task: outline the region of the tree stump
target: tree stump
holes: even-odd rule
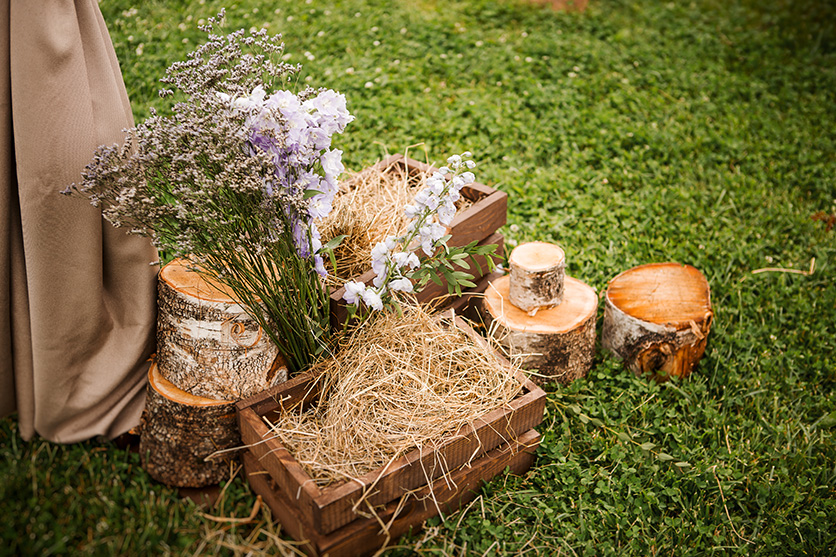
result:
[[[513,250],[509,257],[510,275],[510,300],[516,307],[533,314],[542,309],[553,307],[561,303],[564,294],[563,290],[565,262],[565,254],[559,246],[543,242],[528,242],[520,245]]]
[[[652,373],[656,379],[663,380],[671,376],[687,377],[694,369],[704,352],[713,317],[710,300],[710,289],[705,277],[694,267],[677,263],[653,263],[632,268],[620,274],[610,281],[606,294],[602,339],[602,345],[624,360],[626,366],[637,374]]]
[[[487,288],[483,302],[483,311],[492,336],[500,343],[511,356],[521,356],[523,368],[538,369],[537,375],[532,376],[532,380],[541,384],[547,381],[555,380],[565,384],[575,379],[585,376],[592,365],[594,354],[597,298],[593,289],[579,280],[566,276],[564,280],[564,291],[563,302],[553,308],[540,309],[534,316],[515,306],[510,299],[511,276],[507,275],[495,281]]]
[[[261,328],[234,299],[227,287],[207,279],[199,273],[186,260],[174,260],[160,270],[158,284],[157,361],[161,374],[177,387],[193,395],[222,400],[238,400],[249,397],[287,379],[287,369],[279,355],[278,349]]]
[[[230,476],[232,462],[238,462],[237,452],[230,452],[208,461],[204,458],[219,450],[241,446],[241,440],[234,401],[214,400],[190,394],[176,387],[162,376],[156,364],[152,364],[149,371],[146,407],[141,417],[139,449],[143,467],[152,478],[169,486],[182,487],[202,487],[217,483]]]

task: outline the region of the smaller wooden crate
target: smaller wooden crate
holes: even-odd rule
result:
[[[471,206],[457,213],[448,230],[451,237],[447,244],[452,247],[465,245],[475,241],[482,245],[498,244],[497,254],[502,256],[505,239],[496,231],[506,223],[507,213],[507,194],[480,183],[475,182],[464,187],[461,192],[462,196],[473,202]],[[432,173],[436,168],[399,154],[389,157],[377,163],[376,167],[383,169],[398,167],[406,170],[408,174]],[[337,327],[345,321],[348,312],[342,299],[345,292],[343,287],[331,292],[331,325]],[[431,282],[428,287],[417,296],[419,302],[428,302],[447,293],[446,285],[440,287]],[[483,258],[477,258],[482,274],[473,265],[468,272],[473,275],[477,281],[489,270]],[[375,277],[374,271],[369,270],[355,279],[369,285]]]
[[[244,453],[245,474],[253,489],[271,509],[274,518],[282,524],[283,530],[300,543],[303,550],[312,556],[327,555],[331,557],[355,557],[371,554],[383,546],[392,543],[403,534],[417,531],[427,519],[442,513],[453,512],[474,498],[482,484],[507,469],[516,474],[523,474],[533,464],[541,436],[534,430],[530,430],[519,437],[490,451],[467,466],[454,471],[442,478],[376,510],[379,520],[372,517],[361,517],[327,535],[319,532],[296,510],[296,504],[276,483],[251,452]],[[381,522],[389,526],[387,532],[380,527]]]
[[[277,422],[283,411],[300,405],[315,404],[319,396],[318,386],[311,375],[304,374],[237,404],[239,422],[243,443],[248,446],[247,452],[256,458],[282,492],[291,500],[300,516],[319,533],[327,534],[355,520],[358,516],[353,509],[360,500],[374,506],[384,505],[415,489],[425,485],[537,426],[543,420],[546,394],[519,372],[518,377],[523,387],[521,393],[507,405],[478,418],[432,448],[417,449],[401,457],[382,469],[370,472],[356,481],[320,488],[271,432],[264,419]],[[458,316],[455,325],[467,333],[477,342],[485,342]],[[497,366],[509,365],[497,353]]]

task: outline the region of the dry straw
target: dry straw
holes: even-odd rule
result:
[[[382,314],[357,330],[343,343],[337,355],[314,367],[323,394],[320,404],[308,410],[289,410],[277,424],[271,424],[280,441],[318,484],[325,485],[357,478],[385,466],[398,457],[416,448],[432,448],[461,427],[513,400],[522,388],[513,368],[499,365],[489,345],[476,343],[447,319],[440,319],[419,308],[409,307],[401,318],[395,314]]]
[[[343,235],[347,236],[335,250],[337,265],[336,277],[345,280],[356,278],[371,268],[371,248],[389,235],[400,235],[405,229],[408,222],[403,209],[425,185],[426,173],[416,169],[407,170],[401,160],[388,165],[379,164],[351,174],[341,182],[340,189],[333,202],[333,210],[319,226],[323,238],[328,239]],[[456,205],[459,212],[467,207],[471,202],[462,196]]]

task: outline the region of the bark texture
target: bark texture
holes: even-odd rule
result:
[[[182,487],[202,487],[215,484],[229,477],[239,457],[234,451],[206,461],[206,457],[219,450],[241,446],[241,440],[234,401],[221,401],[194,396],[179,389],[164,378],[154,363],[149,370],[146,405],[140,424],[140,453],[143,467],[154,479],[169,486]]]
[[[508,352],[512,357],[521,357],[523,367],[537,372],[531,379],[538,383],[557,381],[564,384],[586,375],[593,362],[596,331],[597,298],[593,289],[577,279],[566,277],[564,281],[565,293],[563,302],[552,308],[540,310],[533,316],[512,304],[510,298],[510,276],[504,276],[493,282],[486,291],[482,309],[491,334]]]
[[[231,294],[221,285],[207,281],[182,260],[175,260],[161,269],[158,283],[157,360],[160,371],[165,378],[179,388],[194,395],[221,400],[238,400],[251,396],[287,379],[287,370],[276,347],[259,326],[232,298]]]
[[[556,245],[543,242],[532,242],[522,244],[515,248],[509,257],[510,275],[510,302],[524,311],[534,313],[542,309],[554,307],[561,303],[564,295],[565,255],[562,249]]]
[[[657,379],[663,380],[671,376],[688,377],[703,355],[713,318],[709,286],[703,275],[693,267],[676,263],[654,263],[633,268],[615,277],[609,284],[605,300],[605,311],[602,332],[602,345],[624,360],[626,366],[637,374],[650,373]]]

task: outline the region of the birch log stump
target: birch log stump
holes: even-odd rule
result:
[[[146,406],[141,418],[139,448],[143,467],[152,478],[169,486],[182,487],[203,487],[217,483],[229,477],[232,463],[238,460],[237,452],[228,453],[206,462],[205,458],[219,450],[240,446],[241,442],[234,401],[215,400],[196,396],[179,389],[162,376],[156,364],[152,364],[149,373]]]
[[[230,292],[225,286],[206,279],[185,260],[175,260],[160,269],[158,284],[157,351],[157,361],[161,374],[175,386],[193,395],[222,400],[238,400],[249,397],[287,379],[287,367],[279,364],[278,350],[256,322],[235,302]]]
[[[650,373],[659,381],[672,376],[687,377],[694,369],[704,352],[713,317],[711,306],[709,285],[704,276],[694,267],[677,263],[655,263],[632,268],[620,274],[610,281],[606,292],[604,321],[602,331],[602,345],[624,360],[626,366],[637,374]]]
[[[522,356],[522,367],[537,370],[537,374],[532,376],[532,380],[540,384],[550,381],[558,381],[565,384],[586,375],[593,362],[596,330],[597,298],[593,289],[579,280],[565,276],[563,283],[563,302],[554,307],[541,309],[532,315],[511,303],[510,290],[511,276],[507,275],[495,281],[487,288],[483,302],[483,311],[492,336],[513,356]]]
[[[518,245],[509,256],[510,276],[510,301],[517,307],[534,315],[538,310],[554,307],[561,303],[564,294],[563,289],[564,282],[565,254],[559,246],[543,242],[530,242]]]

